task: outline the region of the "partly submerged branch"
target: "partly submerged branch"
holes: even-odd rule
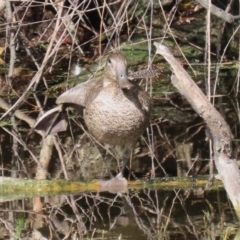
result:
[[[237,163],[236,159],[231,159],[231,146],[232,136],[231,131],[229,127],[223,118],[217,110],[213,106],[208,100],[207,98],[185,70],[184,70],[179,62],[174,57],[168,48],[158,43],[154,43],[157,49],[157,53],[162,55],[169,63],[173,70],[175,75],[171,79],[173,84],[179,91],[188,101],[196,112],[203,118],[211,132],[213,140],[214,146],[214,158],[217,170],[228,194],[234,206],[235,210],[239,213],[240,205],[240,193],[239,189],[240,183],[240,174]],[[240,214],[237,215],[240,217]]]

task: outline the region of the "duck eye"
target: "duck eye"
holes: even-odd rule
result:
[[[110,65],[111,63],[111,59],[109,57],[108,62]]]

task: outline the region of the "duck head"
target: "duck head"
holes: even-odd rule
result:
[[[127,63],[126,59],[122,54],[118,52],[119,53],[114,53],[109,56],[107,60],[105,70],[107,74],[108,74],[116,80],[121,88],[122,89],[130,89],[133,85],[129,82],[128,78],[128,74]]]

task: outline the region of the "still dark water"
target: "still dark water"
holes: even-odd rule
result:
[[[203,189],[200,186],[187,189],[144,189],[138,190],[130,189],[124,193],[92,192],[87,192],[76,195],[64,195],[41,197],[3,202],[0,204],[1,210],[1,232],[0,239],[131,239],[135,240],[154,239],[202,239],[239,239],[236,235],[239,227],[237,219],[225,192],[222,188],[203,193]]]

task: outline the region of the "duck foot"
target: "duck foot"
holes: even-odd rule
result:
[[[128,183],[127,180],[120,175],[118,174],[117,176],[111,179],[106,181],[102,180],[99,180],[99,182],[101,187],[101,191],[108,191],[113,193],[126,192],[127,190]]]

